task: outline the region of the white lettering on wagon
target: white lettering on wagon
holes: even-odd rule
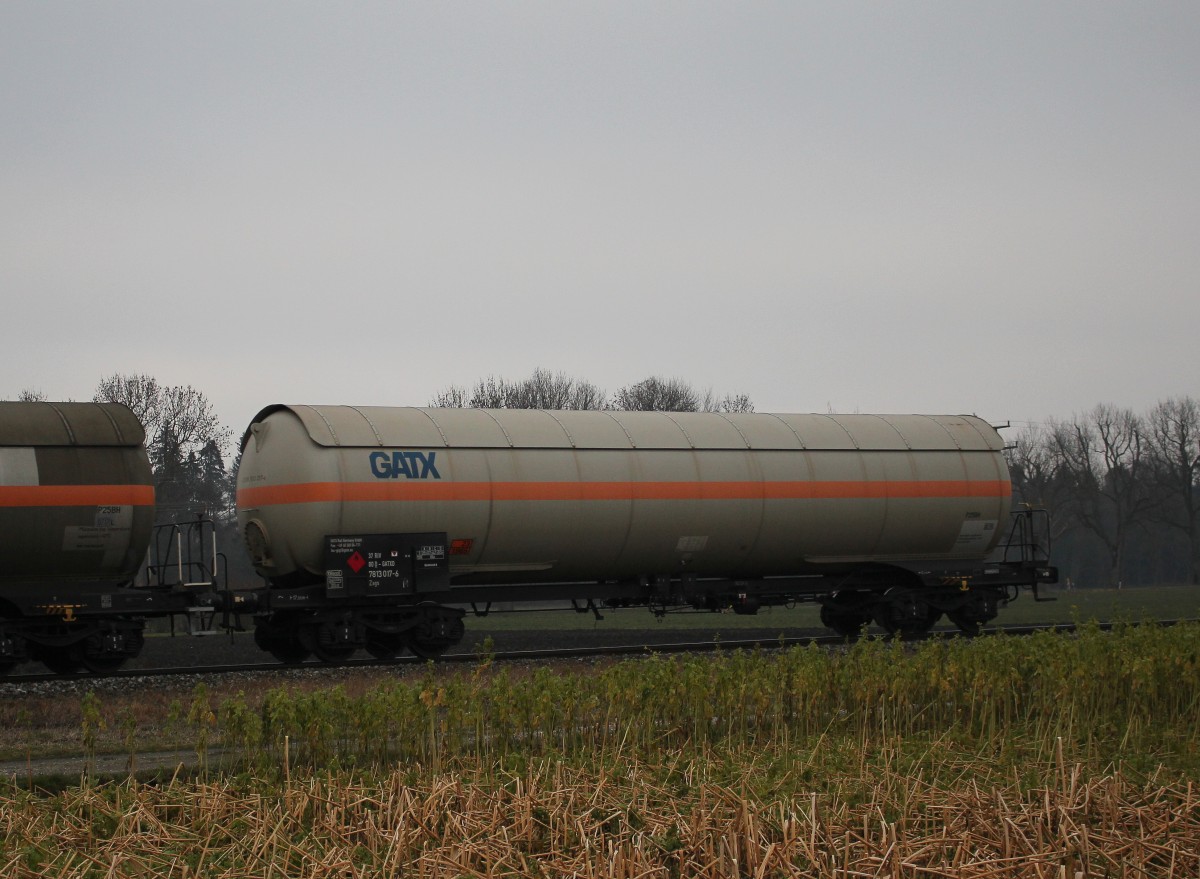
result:
[[[130,505],[104,505],[97,506],[92,525],[68,526],[64,529],[63,550],[70,552],[103,552],[102,565],[109,566],[120,564],[129,547],[132,531],[134,507]]]
[[[954,550],[975,550],[984,548],[993,539],[997,526],[997,520],[966,519],[954,544]]]

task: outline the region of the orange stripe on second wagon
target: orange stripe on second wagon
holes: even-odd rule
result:
[[[923,480],[915,481],[659,482],[479,482],[387,481],[364,483],[321,482],[241,488],[236,495],[239,507],[250,508],[287,504],[363,502],[543,501],[719,500],[902,499],[969,497],[1003,497],[1011,494],[1011,484],[1004,480]]]

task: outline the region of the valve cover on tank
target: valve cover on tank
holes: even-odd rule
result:
[[[979,560],[995,546],[1010,506],[1011,487],[999,437],[993,427],[973,416],[752,414],[460,409],[281,405],[262,410],[245,434],[238,478],[238,518],[256,567],[266,577],[320,577],[329,535],[446,532],[450,543],[450,571],[455,583],[621,579],[688,571],[700,576],[748,577],[801,574],[837,565],[914,560]]]

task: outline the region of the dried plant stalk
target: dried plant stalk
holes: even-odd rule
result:
[[[973,782],[935,786],[908,776],[885,774],[873,780],[867,797],[825,793],[754,794],[749,775],[731,784],[675,785],[685,772],[695,778],[704,768],[676,760],[674,772],[636,763],[617,773],[547,761],[531,763],[519,774],[476,761],[461,763],[451,771],[405,767],[372,780],[345,773],[295,779],[281,787],[253,778],[147,786],[134,781],[76,789],[51,797],[10,790],[0,798],[0,827],[5,837],[0,872],[5,877],[264,876],[308,877],[396,875],[438,876],[755,877],[827,875],[996,877],[1130,875],[1193,877],[1200,873],[1200,804],[1190,781],[1150,784],[1118,772],[1090,779],[1077,765],[1047,771],[1050,785],[1029,791],[1013,783],[983,790]]]

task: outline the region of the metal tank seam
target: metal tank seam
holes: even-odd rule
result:
[[[126,441],[118,423],[107,408],[99,403],[95,403],[110,423],[113,428],[114,434],[119,443],[124,443]]]
[[[376,427],[369,417],[363,412],[361,407],[355,406],[348,406],[346,407],[356,412],[367,423],[375,437],[378,446],[383,447],[384,443],[380,434]]]
[[[554,420],[562,430],[568,441],[573,449],[577,448],[576,443],[571,433],[558,417],[554,415],[552,410],[539,409],[534,411],[543,412]]]
[[[661,412],[660,414],[665,417],[674,424],[681,433],[691,449],[694,451],[696,448],[696,444],[687,431],[673,416],[670,412]]]
[[[879,527],[869,556],[875,558],[880,557],[884,535],[888,533],[889,519],[892,510],[892,506],[890,493],[886,493],[882,499],[883,509],[879,522]],[[868,463],[867,454],[863,450],[861,445],[846,425],[834,418],[833,420],[846,431],[855,447],[864,481],[868,481],[867,476]],[[887,419],[880,415],[866,414],[859,418],[869,417],[883,422],[896,431],[902,441],[912,450],[906,439]],[[882,458],[879,458],[879,466],[884,484],[890,486],[891,480],[887,478],[886,466]],[[885,449],[867,450],[877,455],[885,454],[890,450]]]
[[[633,511],[634,500],[632,496],[628,502],[628,514],[625,518],[626,524],[624,535],[618,548],[613,556],[614,562],[619,562],[624,556],[629,547],[633,531],[633,522],[634,518]],[[636,444],[626,425],[610,411],[605,410],[605,414],[617,424],[625,435],[631,451],[637,449]],[[633,479],[630,470],[636,460],[636,456],[631,456],[627,459],[630,463],[626,467],[625,474],[628,482],[632,485]]]
[[[796,439],[799,445],[798,452],[809,482],[813,481],[813,469],[807,445],[804,439],[792,424],[784,419],[778,413],[762,413],[767,416],[773,418],[785,427]],[[751,555],[756,551],[761,541],[763,530],[766,526],[767,514],[765,491],[765,477],[763,481],[764,489],[764,496],[762,510],[762,518],[760,522],[759,532],[751,551]]]
[[[307,404],[301,404],[307,409],[316,414],[322,421],[325,425],[333,441],[334,447],[341,447],[340,441],[332,425],[321,410],[315,406]]]
[[[976,416],[964,417],[964,421],[979,435],[987,448],[991,464],[998,481],[1006,481],[1010,486],[1010,493],[1008,501],[1010,513],[1012,508],[1011,492],[1012,476],[1008,466],[1008,460],[1004,453],[1002,441],[1000,450],[993,449],[987,437],[980,431],[976,421],[983,421]],[[986,421],[995,434],[999,437],[999,430]],[[997,543],[1002,538],[997,534]],[[1001,511],[1005,505],[1001,502]],[[964,459],[964,471],[966,470]]]
[[[827,415],[815,413],[816,417],[826,418],[834,423],[844,431],[851,442],[856,451],[862,451],[861,446],[858,440],[846,425],[833,415]]]
[[[875,415],[875,417],[887,423],[898,435],[909,451],[913,450],[912,444],[899,427],[892,421],[890,416],[884,415]]]
[[[516,447],[509,433],[503,424],[490,409],[479,409],[478,411],[482,412],[494,422],[500,429],[507,442],[510,449]]]
[[[792,425],[783,419],[780,415],[773,413],[761,413],[766,416],[773,418],[787,428],[797,440],[801,451],[807,451],[807,446],[804,440]]]
[[[752,558],[762,536],[766,513],[765,480],[757,456],[750,454],[745,454],[745,459],[748,465],[747,472],[759,485],[761,490],[758,505],[758,518],[752,539],[748,541],[746,551],[743,555],[742,560]],[[725,413],[711,413],[716,415],[733,427],[740,437],[745,445],[743,453],[754,452],[753,446],[738,425]]]
[[[427,417],[438,432],[442,440],[444,448],[449,448],[450,445],[443,429],[439,422],[433,417],[428,407],[414,407],[413,411],[419,412]]]
[[[752,450],[753,446],[739,427],[728,417],[726,413],[714,412],[712,413],[708,413],[719,417],[731,426],[732,426],[741,438],[747,450]]]
[[[962,452],[962,445],[953,433],[944,423],[941,419],[926,415],[922,417],[936,424],[946,433],[950,440]]]
[[[636,449],[637,446],[627,427],[610,411],[605,411],[605,414],[613,420],[621,428],[625,435],[631,449]]]
[[[67,434],[69,445],[78,445],[78,442],[70,423],[63,412],[54,403],[46,402],[46,405],[50,407],[58,416],[62,423]]]

